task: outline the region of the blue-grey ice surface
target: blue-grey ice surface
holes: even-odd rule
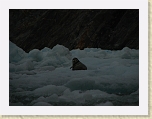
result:
[[[12,106],[121,106],[138,106],[139,104],[139,50],[131,49],[126,47],[121,50],[115,51],[105,50],[94,48],[86,48],[83,50],[78,49],[70,51],[65,47],[61,45],[56,45],[51,49],[46,47],[41,50],[35,49],[26,54],[22,49],[21,49],[11,42],[9,42],[9,105]],[[77,57],[81,62],[87,66],[88,70],[82,70],[72,71],[70,68],[72,64],[72,58]]]

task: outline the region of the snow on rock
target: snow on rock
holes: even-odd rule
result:
[[[121,50],[115,51],[107,50],[103,50],[99,48],[86,48],[82,50],[77,49],[69,51],[66,47],[59,45],[54,46],[52,49],[46,47],[41,50],[35,49],[26,54],[22,49],[21,49],[11,42],[10,41],[9,66],[9,79],[10,105],[14,105],[47,106],[74,106],[78,105],[85,106],[120,106],[139,105],[139,50],[131,49],[126,47]],[[73,71],[69,68],[72,66],[72,58],[77,57],[81,62],[87,66],[87,70],[79,70]]]

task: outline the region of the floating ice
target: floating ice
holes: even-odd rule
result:
[[[35,50],[30,51],[28,57],[32,59],[33,61],[37,61],[37,62],[42,60],[43,58],[43,53],[37,49],[33,49]]]
[[[27,54],[20,48],[15,45],[15,44],[10,41],[9,42],[9,62],[14,63],[18,62],[24,58],[25,58]]]
[[[39,102],[37,103],[36,103],[32,106],[53,106],[51,104],[44,102]]]
[[[20,48],[11,42],[9,42],[10,46],[9,61],[9,88],[10,106],[18,105],[31,106],[55,106],[59,105],[70,106],[80,105],[85,106],[112,106],[119,105],[126,106],[139,105],[139,50],[131,49],[126,47],[121,50],[115,51],[107,50],[103,50],[99,48],[86,48],[83,50],[76,49],[70,51],[65,47],[61,45],[56,45],[51,49],[46,47],[42,50],[34,49],[28,53],[26,53]],[[81,62],[87,66],[87,70],[79,70],[73,71],[69,68],[72,66],[72,58],[77,57]]]

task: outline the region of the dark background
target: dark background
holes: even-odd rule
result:
[[[28,52],[34,49],[42,49],[45,47],[53,48],[57,44],[63,45],[70,50],[80,48],[78,49],[91,48],[98,48],[110,50],[120,50],[125,47],[128,47],[134,49],[139,49],[139,10],[137,9],[83,9],[79,10],[73,9],[44,9],[40,10],[32,9],[9,9],[9,39],[14,43],[25,51]]]

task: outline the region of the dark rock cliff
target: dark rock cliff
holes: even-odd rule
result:
[[[32,10],[26,9],[28,10],[20,9],[21,10],[9,9],[9,40],[11,41],[20,47],[25,51],[28,52],[33,49],[42,49],[45,47],[51,48],[57,44],[63,45],[71,50],[77,48],[82,49],[87,47],[92,48],[97,48],[113,50],[119,50],[125,47],[136,49],[140,48],[139,47],[139,10],[133,9],[126,9],[122,10],[117,9],[113,10],[113,9],[110,10],[106,9],[102,10],[97,9],[89,10],[78,10],[74,9],[70,10],[66,9],[36,10]]]

